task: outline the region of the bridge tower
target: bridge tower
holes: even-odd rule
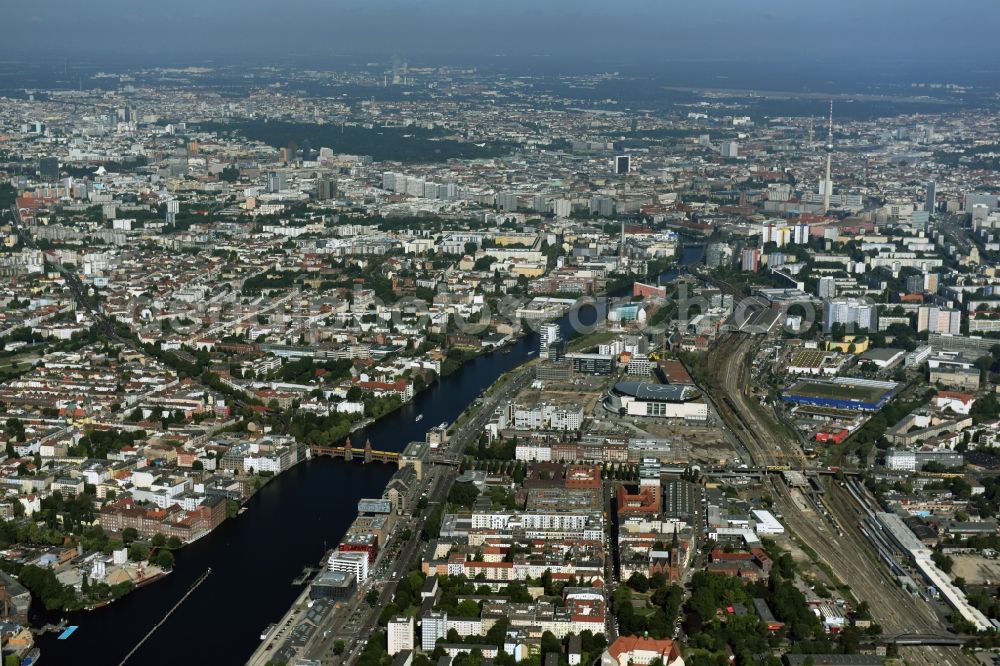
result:
[[[366,438],[364,449],[364,462],[368,463],[372,461],[372,447],[370,439]]]
[[[350,436],[346,436],[344,444],[344,460],[349,461],[353,460],[352,444]]]

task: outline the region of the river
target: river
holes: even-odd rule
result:
[[[129,660],[130,664],[155,665],[184,663],[243,664],[259,643],[260,632],[271,622],[278,621],[302,590],[290,584],[306,564],[315,566],[327,548],[337,544],[355,517],[357,501],[364,497],[379,497],[395,469],[391,466],[319,458],[297,466],[277,477],[247,502],[247,511],[177,553],[176,570],[164,579],[138,590],[103,609],[64,615],[80,628],[68,639],[60,642],[52,632],[38,639],[44,664],[118,664],[140,639],[156,624],[209,566],[214,571]],[[357,447],[368,437],[376,449],[401,451],[409,441],[422,440],[427,430],[443,422],[451,422],[484,390],[504,374],[529,359],[538,348],[538,334],[532,330],[506,351],[480,356],[415,397],[414,401],[353,435]],[[701,260],[703,247],[685,247],[682,263],[691,264]],[[580,309],[578,320],[587,326],[594,323],[597,311],[590,306]],[[33,620],[57,621],[62,616],[33,608]],[[569,316],[557,320],[565,334],[570,330]],[[659,276],[665,281],[677,275],[672,269]]]

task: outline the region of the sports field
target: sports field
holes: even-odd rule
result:
[[[786,391],[786,395],[813,398],[850,401],[858,401],[876,405],[891,389],[877,386],[862,386],[833,382],[824,382],[804,380],[795,384]]]

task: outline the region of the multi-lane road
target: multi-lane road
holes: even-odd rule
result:
[[[942,633],[942,621],[925,601],[904,591],[874,553],[860,532],[856,513],[835,482],[829,486],[829,500],[826,504],[831,520],[820,514],[817,505],[773,475],[766,475],[765,484],[790,531],[813,550],[820,561],[842,582],[848,585],[856,599],[867,601],[873,617],[886,634],[907,633]],[[707,365],[712,375],[706,389],[721,417],[755,466],[789,466],[804,470],[804,458],[797,442],[786,434],[778,423],[769,417],[747,390],[752,385],[751,365],[758,344],[751,336],[731,335],[717,344],[712,351]],[[958,648],[938,647],[909,647],[901,649],[908,662],[914,664],[973,664]]]

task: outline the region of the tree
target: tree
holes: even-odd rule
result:
[[[173,554],[170,550],[162,549],[157,552],[154,563],[158,566],[164,569],[172,569],[174,565],[175,559]]]
[[[465,599],[458,604],[455,614],[460,617],[471,618],[478,618],[480,614],[480,609],[478,603],[471,599]]]
[[[130,544],[138,538],[138,533],[137,529],[130,527],[123,529],[122,535],[122,539],[125,544]]]
[[[151,541],[151,545],[155,548],[163,548],[166,543],[166,538],[162,533],[157,533],[152,537]]]
[[[627,584],[629,587],[637,592],[643,593],[649,590],[649,581],[647,577],[641,573],[636,572],[628,579]]]
[[[542,654],[554,653],[558,655],[561,655],[563,651],[561,642],[557,639],[551,631],[546,631],[542,634],[541,641]]]
[[[138,562],[147,560],[149,556],[149,549],[146,545],[139,543],[133,543],[129,548],[129,558],[134,561]]]
[[[377,605],[379,598],[379,594],[377,590],[373,588],[366,594],[365,599],[369,606],[373,607]]]
[[[345,648],[345,644],[343,640],[338,640],[334,642],[333,649],[333,654],[338,656],[344,653]]]
[[[172,550],[176,550],[182,547],[184,543],[175,535],[168,538],[166,543],[166,547]]]
[[[464,507],[471,508],[478,496],[479,492],[475,485],[471,483],[454,483],[449,493],[448,498],[449,502]]]

